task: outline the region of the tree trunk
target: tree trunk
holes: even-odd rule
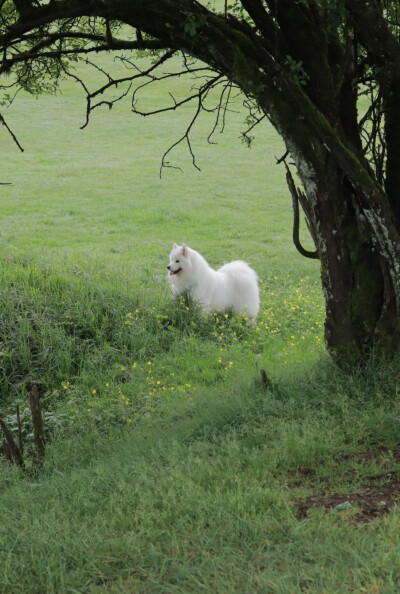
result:
[[[400,78],[392,80],[388,76],[388,80],[385,86],[384,93],[385,127],[385,133],[387,144],[387,155],[386,172],[385,187],[387,194],[390,198],[396,219],[397,227],[400,228]]]
[[[316,206],[320,243],[321,275],[326,307],[325,335],[327,348],[334,359],[340,366],[351,366],[362,359],[373,344],[376,327],[382,312],[384,289],[383,278],[380,267],[379,255],[374,247],[366,228],[366,223],[361,214],[346,180],[318,190],[319,199]]]
[[[394,353],[400,334],[398,304],[398,292],[394,286],[390,271],[391,264],[380,252],[375,230],[361,208],[356,191],[338,166],[336,161],[321,145],[319,149],[325,163],[324,175],[315,173],[308,164],[302,163],[302,156],[297,155],[297,165],[308,196],[307,211],[310,217],[321,265],[321,277],[326,307],[325,334],[326,347],[337,364],[342,368],[351,368],[363,361],[374,346],[386,354]]]

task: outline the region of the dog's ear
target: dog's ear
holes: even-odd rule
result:
[[[183,243],[182,246],[182,255],[185,256],[187,255],[187,248],[186,244]]]
[[[173,248],[174,249],[176,249],[178,246],[174,241]]]

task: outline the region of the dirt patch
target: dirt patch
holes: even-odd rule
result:
[[[369,482],[362,485],[362,490],[355,493],[346,493],[316,494],[296,502],[297,516],[301,519],[307,517],[309,510],[313,508],[324,507],[332,513],[339,513],[343,510],[350,509],[355,511],[350,517],[355,523],[365,523],[378,519],[391,511],[395,505],[400,502],[400,480],[393,477],[392,473],[387,473],[388,482],[380,483],[377,477],[370,477]]]
[[[329,513],[340,513],[345,510],[351,510],[348,515],[349,521],[361,524],[376,520],[389,513],[396,505],[400,505],[400,472],[397,467],[400,461],[400,447],[392,448],[381,447],[341,456],[336,461],[338,465],[337,474],[333,468],[331,476],[318,480],[320,492],[293,502],[299,519],[303,519],[308,516],[310,510],[314,508],[326,508]],[[316,469],[306,468],[298,470],[298,478],[290,485],[295,488],[307,486],[309,490],[316,474]],[[336,478],[341,481],[351,482],[356,476],[359,487],[356,492],[328,492],[333,489],[332,480]],[[341,471],[341,465],[348,463],[361,465],[357,468],[351,468]],[[368,471],[368,466],[373,466],[386,471],[376,474]]]
[[[344,455],[338,457],[337,460],[338,463],[349,461],[361,464],[377,463],[380,465],[384,466],[390,463],[400,463],[400,448],[397,446],[393,448],[390,448],[386,446],[377,446],[376,448]]]

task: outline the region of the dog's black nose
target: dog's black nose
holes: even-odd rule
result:
[[[168,264],[167,269],[170,270],[170,266]]]

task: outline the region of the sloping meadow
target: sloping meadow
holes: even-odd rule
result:
[[[368,368],[349,377],[334,369],[321,346],[319,294],[314,281],[303,277],[262,279],[262,310],[257,324],[249,326],[243,319],[218,314],[205,317],[191,301],[173,301],[166,287],[144,282],[127,286],[93,265],[91,273],[15,259],[2,262],[2,408],[11,428],[16,430],[14,406],[27,400],[23,380],[29,377],[45,384],[42,398],[47,444],[43,467],[23,472],[1,462],[1,590],[6,592],[69,591],[301,591],[369,590],[377,586],[392,589],[400,578],[394,568],[399,567],[394,485],[400,466],[397,380],[400,362],[371,361]],[[366,497],[366,484],[375,485],[374,505],[382,510],[366,515]],[[29,419],[24,419],[24,440],[30,445]]]

